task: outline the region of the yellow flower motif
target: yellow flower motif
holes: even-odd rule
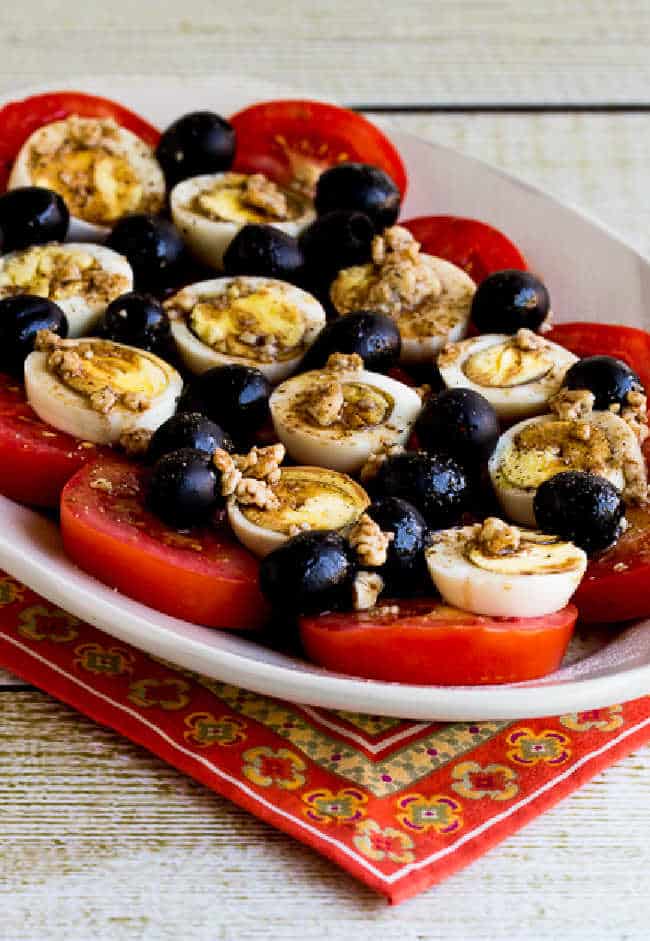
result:
[[[137,681],[130,686],[128,697],[133,703],[143,708],[158,706],[167,711],[181,709],[189,703],[190,698],[187,694],[190,689],[190,685],[182,680],[170,677],[160,680],[152,678]]]
[[[496,801],[504,801],[513,798],[519,791],[516,771],[506,766],[492,763],[483,767],[474,761],[467,761],[456,765],[452,772],[453,783],[452,788],[463,797],[474,799],[489,798]]]
[[[285,748],[279,748],[276,752],[265,745],[247,750],[243,755],[244,761],[242,771],[247,778],[260,787],[269,787],[273,785],[288,790],[293,790],[305,784],[306,778],[301,772],[305,771],[307,767],[306,763],[295,753]]]
[[[32,640],[40,641],[46,639],[58,643],[65,643],[75,639],[78,635],[77,626],[80,622],[77,618],[58,608],[50,609],[40,605],[33,605],[21,611],[18,618],[19,624],[17,629],[19,634]]]
[[[363,792],[353,787],[347,787],[335,793],[325,788],[309,792],[303,795],[302,800],[307,806],[305,810],[306,816],[320,823],[329,823],[333,821],[343,823],[350,823],[361,819],[366,812],[363,806],[367,802],[368,798]]]
[[[506,754],[511,761],[524,765],[533,765],[544,762],[550,765],[558,765],[568,760],[571,755],[570,742],[569,737],[558,731],[548,729],[536,734],[530,728],[519,728],[510,734],[507,739],[508,744],[514,747]]]
[[[413,861],[415,857],[411,851],[414,846],[413,840],[402,832],[394,828],[389,827],[382,829],[378,823],[371,819],[365,819],[358,825],[353,841],[356,847],[368,858],[378,861],[387,859],[395,863],[408,863]]]
[[[429,798],[417,793],[412,793],[404,796],[397,801],[398,814],[397,819],[406,828],[420,832],[434,830],[439,833],[446,834],[454,832],[463,826],[462,812],[462,805],[452,798],[444,795],[435,795]]]
[[[620,728],[624,722],[622,705],[618,704],[610,707],[585,711],[561,716],[560,721],[563,726],[573,731],[582,731],[595,730],[607,732]]]
[[[244,731],[246,724],[243,720],[233,716],[224,715],[217,718],[210,712],[192,713],[185,718],[185,724],[189,728],[184,734],[185,741],[192,742],[200,747],[209,747],[213,745],[230,746],[246,740],[247,736]]]
[[[105,648],[98,643],[91,643],[75,648],[76,657],[74,661],[75,665],[91,673],[115,676],[126,673],[131,673],[133,669],[134,657],[130,652],[116,646]]]
[[[6,606],[18,601],[23,600],[25,588],[9,576],[5,576],[0,579],[0,606]]]

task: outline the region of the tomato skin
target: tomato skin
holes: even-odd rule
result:
[[[34,95],[18,101],[10,102],[0,109],[0,193],[5,190],[13,163],[21,147],[32,133],[42,126],[75,114],[82,117],[111,118],[119,125],[134,133],[153,148],[157,145],[161,133],[145,120],[118,103],[105,98],[74,91],[60,91]]]
[[[96,459],[105,449],[58,431],[41,421],[27,402],[22,385],[14,378],[0,374],[0,493],[16,501],[40,507],[57,507],[64,484],[85,464]]]
[[[557,613],[540,618],[520,619],[488,618],[450,608],[435,599],[417,599],[407,602],[386,602],[376,611],[331,614],[300,618],[301,641],[309,658],[330,670],[375,680],[421,685],[483,685],[525,681],[548,674],[559,666],[572,634],[578,613],[575,606],[569,605]],[[378,611],[394,605],[400,608],[399,614],[376,615]]]
[[[555,325],[546,338],[565,347],[579,357],[598,355],[609,355],[623,360],[637,373],[645,389],[650,392],[650,333],[641,329],[625,326],[586,322],[569,322]]]
[[[301,170],[317,167],[321,171],[334,164],[345,161],[369,163],[382,168],[395,182],[403,196],[407,186],[406,171],[398,151],[378,127],[360,115],[335,105],[309,100],[276,100],[253,105],[231,116],[229,120],[235,129],[237,144],[233,170],[246,173],[263,172],[279,183],[287,184],[298,176],[303,177]]]
[[[258,561],[237,542],[223,524],[180,533],[166,526],[145,508],[147,470],[111,454],[80,470],[63,489],[60,508],[61,531],[66,552],[80,568],[126,595],[164,613],[206,626],[246,630],[259,628],[267,621],[268,608],[258,589]]]
[[[527,262],[517,247],[500,231],[480,221],[456,216],[427,216],[399,222],[421,243],[423,252],[440,257],[462,268],[478,284],[493,272],[509,268],[528,270]]]

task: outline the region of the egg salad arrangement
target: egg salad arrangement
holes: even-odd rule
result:
[[[399,216],[407,179],[399,155],[383,134],[358,115],[315,102],[265,102],[226,119],[205,110],[182,116],[162,133],[117,104],[73,92],[20,101],[21,131],[0,111],[12,157],[0,211],[0,491],[29,503],[59,506],[64,547],[80,567],[125,593],[170,614],[215,627],[272,629],[324,667],[373,679],[412,683],[499,683],[531,679],[558,668],[577,619],[620,621],[649,614],[650,518],[646,456],[649,335],[628,328],[570,324],[552,328],[549,291],[511,242],[482,222],[440,216],[402,222]]]

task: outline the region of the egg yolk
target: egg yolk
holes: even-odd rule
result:
[[[553,361],[544,350],[523,350],[508,342],[495,344],[468,357],[462,367],[465,374],[471,381],[481,386],[495,388],[509,388],[539,381],[546,376],[553,367]]]
[[[477,543],[469,543],[465,557],[474,565],[484,570],[502,574],[523,575],[561,573],[580,567],[582,556],[571,543],[561,542],[554,538],[543,534],[523,534],[519,549],[508,554],[500,555],[485,554]]]
[[[271,205],[257,205],[247,197],[247,176],[242,174],[228,174],[210,188],[204,190],[194,197],[190,207],[196,213],[213,221],[240,223],[267,223],[271,221],[291,221],[303,215],[305,208],[303,203],[294,195],[284,190],[280,191],[283,201],[283,213],[274,212]]]
[[[99,299],[110,300],[127,290],[129,286],[129,280],[123,275],[106,271],[94,255],[84,251],[48,246],[35,246],[8,258],[0,271],[0,297],[15,294],[29,294],[60,301],[74,297],[81,296],[90,301]]]
[[[60,377],[67,386],[75,391],[88,396],[109,388],[118,396],[130,393],[140,394],[150,400],[155,398],[164,391],[167,385],[167,375],[155,359],[140,351],[115,345],[108,342],[96,341],[91,344],[83,343],[79,346],[81,352],[72,371],[63,371]]]
[[[366,493],[353,481],[344,475],[318,468],[284,468],[279,482],[273,489],[280,502],[280,508],[261,510],[254,506],[240,506],[240,509],[251,522],[259,526],[279,533],[288,534],[293,527],[307,528],[316,530],[339,529],[356,521],[368,504]]]

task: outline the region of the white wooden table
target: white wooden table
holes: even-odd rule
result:
[[[166,767],[151,756],[6,675],[0,674],[0,940],[5,941],[87,941],[267,939],[462,939],[646,939],[650,917],[650,749],[631,756],[462,873],[395,910],[322,859]],[[373,106],[397,125],[510,169],[591,210],[650,254],[649,198],[650,162],[650,4],[645,0],[514,0],[505,3],[476,0],[416,0],[391,6],[382,2],[250,0],[243,6],[212,0],[117,0],[104,4],[74,0],[7,0],[0,9],[0,88],[86,73],[207,75],[217,70],[246,73],[349,103]]]

